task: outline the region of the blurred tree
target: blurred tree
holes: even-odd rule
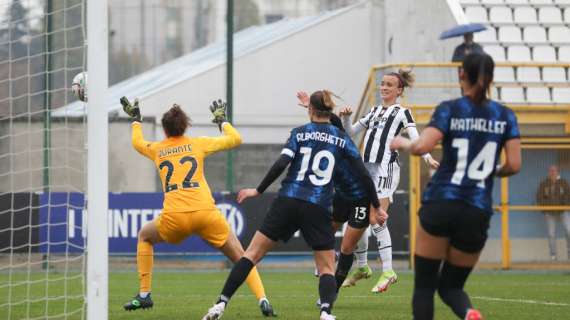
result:
[[[237,32],[248,27],[261,24],[261,20],[260,16],[259,9],[256,3],[251,0],[240,0],[234,2],[235,8],[234,32]]]

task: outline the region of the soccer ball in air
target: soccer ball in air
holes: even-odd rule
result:
[[[85,72],[81,72],[74,76],[72,83],[72,87],[71,87],[74,95],[80,100],[86,102],[87,100],[87,73]]]

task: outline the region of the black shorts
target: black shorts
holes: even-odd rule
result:
[[[332,250],[335,246],[335,236],[331,221],[330,214],[326,209],[318,205],[305,201],[297,199],[284,197],[277,197],[273,202],[259,230],[263,234],[274,241],[282,240],[286,242],[292,237],[297,230],[300,230],[305,242],[314,250]]]
[[[349,200],[335,193],[333,200],[333,221],[340,223],[344,223],[348,221],[349,225],[354,228],[360,229],[368,227],[369,223],[370,207],[370,201],[366,198],[355,200]]]
[[[473,206],[462,201],[439,201],[423,204],[419,211],[419,218],[421,225],[425,231],[434,236],[450,238],[450,245],[462,251],[470,253],[475,253],[481,251],[485,244],[491,216],[487,211]]]

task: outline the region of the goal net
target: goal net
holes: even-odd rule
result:
[[[85,202],[84,194],[86,187],[86,116],[56,111],[76,100],[69,89],[74,75],[84,70],[86,65],[85,24],[85,0],[0,0],[0,319],[85,319],[85,233],[82,227]]]

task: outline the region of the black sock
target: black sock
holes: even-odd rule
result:
[[[463,289],[465,283],[473,267],[461,267],[452,265],[447,262],[445,262],[442,268],[438,288],[438,292],[444,303],[448,305],[459,318],[464,319],[468,309],[472,308],[472,305],[468,296]]]
[[[413,308],[413,314],[414,320],[432,320],[434,315],[434,303],[433,299],[438,283],[438,277],[441,260],[426,258],[416,255],[414,256],[415,262],[414,284],[413,301],[412,299]]]
[[[223,302],[227,304],[233,295],[246,279],[254,265],[252,261],[244,257],[242,257],[233,267],[230,273],[222,290],[221,295],[218,300],[217,303]]]
[[[332,306],[336,297],[336,281],[334,276],[330,274],[321,274],[319,281],[319,290],[321,305],[321,311],[324,311],[330,314],[332,309]]]
[[[353,254],[348,255],[344,254],[341,251],[339,258],[335,275],[337,287],[337,293],[346,278],[351,267],[353,263]]]

